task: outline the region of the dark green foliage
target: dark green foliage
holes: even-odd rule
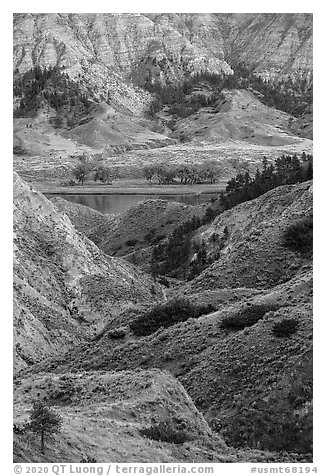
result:
[[[44,447],[45,439],[49,438],[55,433],[59,432],[61,428],[62,422],[61,416],[48,405],[44,400],[38,399],[33,402],[33,407],[30,416],[30,421],[27,427],[33,432],[40,436],[41,440],[41,452],[44,453]]]
[[[207,160],[200,164],[193,164],[183,163],[176,165],[151,164],[143,168],[143,175],[151,184],[154,177],[160,185],[167,185],[173,183],[178,182],[184,185],[192,185],[202,183],[210,183],[212,184],[216,182],[220,174],[220,166],[213,160]]]
[[[214,311],[214,307],[211,305],[195,305],[186,299],[176,298],[165,303],[156,305],[153,309],[135,319],[129,326],[135,335],[142,336],[150,335],[152,334],[162,327],[166,328],[187,320],[190,318],[196,318],[207,313]]]
[[[26,155],[27,152],[19,145],[15,145],[13,148],[13,153],[17,155]]]
[[[206,72],[198,73],[187,78],[178,84],[169,84],[163,85],[154,82],[149,77],[143,86],[156,96],[150,107],[149,114],[154,115],[166,105],[169,109],[170,114],[183,118],[196,112],[203,107],[212,107],[217,108],[225,99],[222,89],[244,89],[249,90],[258,96],[259,100],[270,107],[274,107],[297,117],[312,107],[312,79],[303,77],[299,80],[293,80],[289,77],[281,80],[264,80],[258,75],[254,73],[254,67],[248,67],[244,62],[232,65],[234,75],[219,74]]]
[[[283,246],[300,253],[304,255],[312,253],[313,249],[313,216],[309,216],[289,226],[285,232],[283,238]]]
[[[277,337],[280,338],[284,337],[288,337],[296,333],[299,328],[299,322],[297,319],[291,318],[284,318],[282,321],[275,323],[272,329],[273,334]]]
[[[231,330],[241,330],[245,328],[253,325],[263,318],[266,313],[278,309],[278,305],[270,305],[264,304],[256,305],[256,304],[247,307],[233,314],[227,316],[223,318],[220,324],[220,328]]]
[[[59,67],[41,68],[38,66],[22,74],[16,74],[14,78],[14,96],[20,99],[20,103],[19,108],[15,110],[14,117],[34,117],[40,108],[48,105],[57,111],[57,115],[52,120],[54,127],[63,127],[65,124],[70,127],[79,122],[81,118],[88,114],[91,110],[96,99],[92,91],[82,86],[80,82],[71,80],[67,74]]]
[[[91,457],[87,455],[87,456],[81,459],[80,463],[97,463],[97,460],[93,457]]]
[[[293,184],[303,182],[310,179],[310,168],[301,162],[295,153],[293,156],[289,155],[283,155],[275,160],[274,164],[266,165],[263,159],[263,171],[257,170],[254,178],[250,177],[248,172],[244,174],[239,173],[228,182],[226,189],[226,193],[222,194],[220,198],[220,204],[224,210],[229,209],[240,203],[256,198],[280,185]],[[309,155],[309,164],[312,169],[312,156]]]
[[[312,356],[310,352],[300,357],[297,362],[286,370],[278,384],[269,394],[268,398],[256,398],[250,405],[244,400],[237,403],[233,416],[221,421],[222,429],[221,433],[227,443],[232,446],[239,447],[247,446],[263,450],[280,451],[286,451],[307,454],[312,453],[313,421],[312,403],[313,393],[313,379]]]
[[[246,406],[238,408],[237,413],[228,423],[222,434],[227,444],[236,447],[248,446],[252,448],[258,448],[263,450],[280,451],[286,451],[302,453],[310,453],[312,448],[312,412],[310,411],[301,415],[283,403],[284,408],[280,408],[279,411],[264,406],[257,408]]]
[[[187,262],[191,248],[190,233],[195,230],[200,226],[200,219],[194,215],[190,220],[185,222],[178,227],[174,229],[166,242],[161,242],[153,249],[152,258],[152,275],[167,275],[173,277],[180,275],[179,267],[183,265],[183,274],[186,275]]]
[[[195,216],[174,229],[167,239],[161,242],[154,248],[152,253],[151,268],[153,276],[164,275],[181,279],[192,279],[200,273],[212,262],[206,259],[191,263],[190,258],[195,251],[191,239],[194,231],[200,227],[211,222],[222,212],[239,204],[253,199],[281,185],[300,183],[310,179],[310,166],[312,172],[312,156],[307,153],[303,164],[296,155],[284,155],[268,166],[264,157],[261,172],[257,169],[254,179],[247,173],[243,174],[239,173],[228,182],[225,192],[221,193],[219,199],[207,206],[205,214],[202,218]],[[312,217],[310,222],[302,228],[302,233],[289,232],[289,239],[285,238],[284,247],[292,242],[298,251],[307,252],[312,248]],[[225,244],[229,236],[229,231],[225,229],[216,256],[219,256],[219,252]]]
[[[128,247],[135,246],[138,242],[138,240],[136,239],[132,239],[128,240],[125,242]]]
[[[83,184],[86,179],[89,172],[89,167],[85,164],[81,162],[81,163],[76,166],[72,171],[73,176],[74,176],[79,183]]]
[[[95,171],[94,177],[94,181],[100,181],[103,183],[109,183],[112,178],[112,172],[110,168],[103,165],[100,165]]]
[[[173,424],[167,421],[168,422],[161,422],[148,428],[140,429],[141,435],[153,440],[158,441],[171,443],[178,444],[182,444],[190,439],[186,431],[182,429],[178,429],[173,426]]]
[[[155,98],[152,102],[149,109],[149,114],[154,115],[161,110],[164,106],[168,106],[170,114],[179,117],[184,118],[196,112],[202,107],[214,106],[219,101],[223,100],[224,96],[222,92],[223,84],[222,76],[208,73],[202,73],[186,78],[183,83],[162,85],[159,83],[154,83],[150,80],[144,83],[144,88],[150,92],[155,94]],[[198,91],[198,87],[206,91]]]

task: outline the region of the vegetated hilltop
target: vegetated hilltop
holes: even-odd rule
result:
[[[124,332],[116,328],[119,319],[114,319],[90,346],[86,343],[69,354],[32,368],[34,372],[50,371],[58,373],[101,370],[106,371],[143,368],[160,368],[169,371],[178,378],[214,430],[221,434],[231,446],[298,453],[306,461],[311,461],[312,437],[312,273],[311,259],[312,243],[311,227],[306,221],[311,209],[311,182],[294,185],[278,187],[254,200],[239,205],[223,213],[205,231],[197,230],[204,236],[228,226],[229,231],[228,252],[222,256],[219,271],[219,260],[211,266],[216,275],[208,273],[209,268],[192,281],[170,292],[171,300],[148,309],[139,309],[126,315]],[[268,265],[268,270],[260,265],[264,260]],[[287,264],[287,268],[280,263],[279,256]],[[293,461],[298,457],[289,455],[288,459]],[[239,252],[248,248],[248,253]]]
[[[116,311],[127,304],[156,299],[162,296],[161,290],[148,276],[124,261],[107,256],[95,246],[92,242],[75,230],[69,218],[58,210],[50,201],[23,182],[18,175],[14,173],[14,226],[15,246],[14,250],[15,336],[16,365],[18,369],[71,346],[90,335]]]
[[[198,230],[194,240],[205,244],[205,249],[208,257],[219,256],[202,274],[189,283],[190,288],[194,291],[213,289],[217,287],[225,287],[229,288],[242,287],[266,288],[289,280],[307,261],[311,260],[312,248],[304,250],[284,246],[286,230],[305,221],[312,234],[313,193],[312,182],[308,181],[301,184],[277,187],[256,199],[236,206],[218,216],[209,226]],[[298,229],[298,240],[300,234]]]
[[[281,146],[293,144],[297,141],[297,137],[294,137],[289,127],[290,115],[282,111],[267,106],[261,103],[258,99],[252,92],[244,90],[230,90],[224,92],[224,99],[222,104],[212,108],[205,108],[185,119],[181,119],[177,121],[174,127],[175,133],[183,137],[193,138],[197,141],[216,142],[224,142],[230,140],[241,141],[264,146]]]

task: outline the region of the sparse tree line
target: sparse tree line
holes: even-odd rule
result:
[[[202,183],[208,183],[212,184],[217,181],[221,174],[221,166],[216,162],[211,159],[200,164],[191,164],[185,163],[174,165],[176,164],[165,165],[167,164],[152,164],[148,165],[143,168],[143,176],[150,184],[155,178],[160,185],[171,184],[178,182],[185,185],[190,185]]]
[[[313,159],[312,155],[303,152],[300,159],[297,154],[291,155],[283,155],[275,160],[274,163],[268,165],[268,159],[264,157],[262,163],[262,170],[257,169],[255,177],[251,178],[247,171],[245,174],[239,173],[228,182],[225,193],[221,194],[219,202],[223,210],[229,209],[238,204],[255,198],[278,186],[282,185],[299,183],[313,178]]]
[[[153,248],[151,262],[151,272],[154,277],[165,276],[190,280],[199,274],[214,260],[219,259],[220,251],[224,246],[228,236],[228,229],[224,230],[223,236],[214,236],[216,254],[208,257],[206,244],[192,241],[192,235],[198,228],[211,222],[224,211],[244,202],[258,197],[270,190],[281,185],[299,183],[313,178],[313,156],[302,152],[301,161],[297,155],[284,155],[268,165],[267,158],[263,158],[261,171],[257,169],[255,176],[251,177],[248,172],[238,174],[229,181],[225,191],[215,200],[209,204],[203,217],[194,216],[173,230],[171,234]]]
[[[115,171],[110,167],[105,164],[101,155],[95,156],[89,161],[85,155],[78,156],[79,162],[71,171],[72,177],[67,183],[67,185],[73,186],[77,183],[83,185],[85,181],[90,180],[97,182],[101,182],[104,184],[111,184],[116,176]]]
[[[214,107],[224,99],[222,89],[246,89],[258,94],[259,98],[264,104],[284,111],[294,116],[298,117],[310,107],[312,107],[312,99],[313,89],[311,77],[303,77],[294,79],[290,77],[278,80],[264,79],[255,72],[255,66],[250,67],[244,63],[230,65],[235,73],[231,75],[202,72],[188,77],[182,82],[178,84],[169,84],[153,83],[149,77],[144,84],[144,88],[155,95],[155,99],[151,103],[149,110],[151,116],[162,110],[164,106],[168,106],[170,114],[183,118],[197,112],[200,108],[209,106]]]
[[[79,80],[71,80],[68,75],[58,66],[46,68],[36,67],[22,74],[15,72],[13,89],[14,97],[20,99],[18,108],[14,112],[14,117],[34,117],[39,109],[47,104],[56,111],[57,115],[51,119],[54,126],[59,128],[65,126],[71,127],[78,123],[81,119],[91,111],[93,104],[97,100],[92,91],[83,86]],[[108,101],[111,96],[108,92]]]

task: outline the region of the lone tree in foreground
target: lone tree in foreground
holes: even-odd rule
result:
[[[44,400],[39,399],[34,401],[32,411],[31,411],[29,427],[31,431],[40,436],[41,442],[41,451],[44,455],[44,447],[45,439],[49,438],[55,433],[59,432],[61,428],[62,420],[60,415],[52,409],[50,407]]]

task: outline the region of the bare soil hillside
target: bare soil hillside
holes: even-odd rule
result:
[[[113,259],[102,252],[92,242],[75,230],[70,220],[40,193],[34,191],[14,173],[14,228],[15,244],[14,253],[15,327],[15,343],[18,368],[30,364],[80,341],[101,324],[110,315],[128,303],[157,299],[162,293],[158,285],[152,282],[151,278],[131,265],[118,259]]]

